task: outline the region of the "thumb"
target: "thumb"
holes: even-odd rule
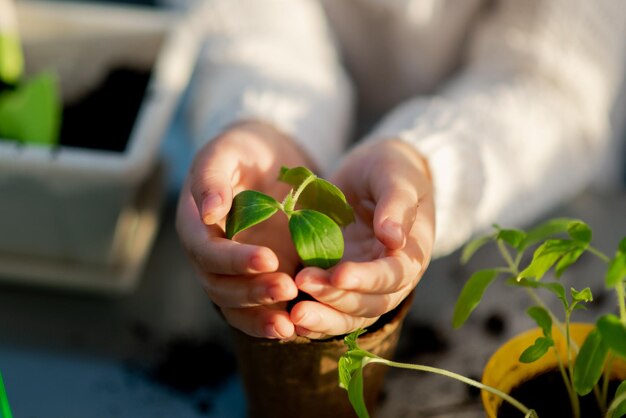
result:
[[[204,224],[211,225],[216,223],[225,218],[229,211],[232,204],[233,194],[233,187],[231,183],[239,159],[231,152],[224,150],[220,152],[216,149],[208,148],[205,152],[199,155],[192,168],[189,177],[191,193],[198,208],[198,212]]]

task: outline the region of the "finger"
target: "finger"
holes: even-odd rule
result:
[[[222,312],[227,321],[234,327],[249,335],[254,337],[276,339],[288,339],[293,337],[295,333],[295,328],[288,313],[283,310],[273,309],[269,307],[250,307],[252,308],[235,309],[223,308]]]
[[[278,302],[288,301],[293,299],[298,295],[298,290],[292,278],[288,274],[276,272],[277,273],[269,273],[252,276],[223,276],[209,275],[202,280],[202,284],[205,291],[213,302],[223,308],[242,308],[263,305],[272,305]]]
[[[365,262],[343,262],[336,266],[330,277],[330,283],[339,289],[356,291],[369,294],[385,294],[394,293],[404,288],[415,286],[422,272],[421,257],[409,257],[404,251],[397,251],[385,257]]]
[[[265,247],[243,244],[223,238],[224,234],[218,225],[205,226],[199,217],[197,208],[187,186],[181,192],[178,208],[176,227],[183,245],[192,258],[197,267],[205,273],[226,274],[243,274],[267,272],[275,271],[278,267],[278,259],[274,252]]]
[[[313,333],[317,333],[325,335],[341,335],[346,334],[360,328],[364,328],[374,323],[379,318],[365,318],[342,313],[330,307],[318,302],[308,301],[298,302],[292,309],[290,317],[292,322],[295,326],[303,328]]]
[[[303,270],[295,279],[296,284],[299,289],[307,293],[317,300],[341,312],[355,316],[370,318],[378,317],[391,310],[397,306],[406,296],[413,287],[406,287],[397,292],[388,294],[371,294],[339,289],[329,283],[328,278],[322,276],[310,271],[308,273]]]
[[[372,177],[372,192],[376,205],[373,221],[374,232],[378,240],[388,248],[393,249],[403,248],[406,242],[406,238],[409,234],[416,217],[418,202],[418,192],[415,186],[406,178],[406,174],[390,172],[386,175]]]
[[[234,148],[220,143],[215,143],[203,150],[194,161],[189,176],[190,189],[202,221],[207,225],[214,224],[226,217],[231,206],[233,197],[233,180],[236,176],[237,168],[240,161],[240,156]]]

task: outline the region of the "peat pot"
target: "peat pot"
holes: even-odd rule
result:
[[[356,416],[350,403],[346,391],[338,386],[338,373],[337,364],[340,356],[347,350],[342,337],[321,341],[300,337],[290,343],[251,337],[237,330],[233,330],[235,334],[235,345],[239,369],[248,403],[248,416],[252,418],[290,418],[351,417]],[[398,343],[403,321],[410,307],[413,293],[393,311],[369,329],[375,330],[362,335],[358,340],[359,347],[385,358],[392,358]],[[374,412],[388,367],[377,364],[370,364],[364,370],[364,393],[369,412]]]

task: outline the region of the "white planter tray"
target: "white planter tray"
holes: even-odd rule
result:
[[[150,179],[157,165],[159,149],[194,68],[199,45],[190,27],[182,16],[176,13],[138,7],[97,4],[17,1],[17,12],[25,53],[27,73],[35,73],[43,69],[53,69],[58,74],[64,101],[71,101],[100,81],[110,68],[121,67],[152,71],[146,93],[124,152],[85,149],[62,146],[51,148],[18,145],[15,141],[0,140],[0,280],[116,292],[131,291],[149,251],[158,223],[158,202],[152,201],[150,210],[139,213],[136,209],[147,183],[154,198],[161,199],[163,183],[155,184]]]

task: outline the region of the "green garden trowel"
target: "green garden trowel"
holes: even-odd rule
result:
[[[24,79],[24,58],[19,36],[16,13],[13,0],[0,0],[0,139],[16,140],[25,144],[54,145],[58,142],[61,114],[61,108],[56,76],[51,72],[43,72],[28,79]]]

